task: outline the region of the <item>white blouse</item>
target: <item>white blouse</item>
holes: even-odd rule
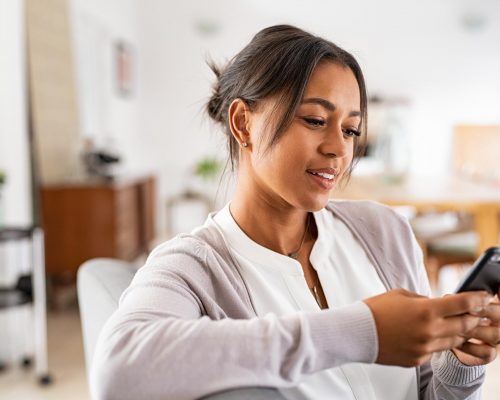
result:
[[[214,216],[215,221],[240,269],[258,316],[264,316],[270,312],[279,316],[302,311],[319,311],[320,309],[308,287],[300,263],[293,259],[261,246],[249,238],[239,227],[230,213],[228,204]],[[318,231],[318,236],[310,255],[310,261],[317,273],[330,309],[352,303],[382,293],[386,291],[374,267],[359,243],[345,224],[335,217],[326,208],[313,213]],[[300,384],[292,388],[280,388],[281,393],[288,399],[320,400],[333,398],[359,400],[418,400],[416,369],[373,364],[351,363],[312,374],[303,379]]]

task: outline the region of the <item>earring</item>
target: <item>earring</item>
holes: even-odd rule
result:
[[[247,147],[248,145],[248,143],[247,142],[243,142],[241,143],[242,147]]]

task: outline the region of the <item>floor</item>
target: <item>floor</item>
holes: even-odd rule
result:
[[[19,367],[12,366],[0,375],[0,399],[11,400],[89,400],[90,397],[86,380],[82,338],[78,308],[74,305],[61,311],[49,313],[48,324],[49,369],[54,381],[50,386],[40,386],[37,381],[32,371],[26,371]]]
[[[53,385],[45,387],[39,386],[33,373],[29,371],[25,371],[18,367],[11,367],[0,374],[0,400],[90,400],[89,392],[87,386],[85,371],[82,339],[79,316],[77,306],[73,305],[61,311],[49,313],[48,322],[49,356],[49,366],[54,379]],[[487,367],[487,376],[483,392],[483,400],[498,400],[500,391],[500,357]]]

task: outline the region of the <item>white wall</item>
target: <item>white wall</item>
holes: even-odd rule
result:
[[[263,13],[250,7],[244,2],[239,2],[237,7],[226,1],[178,1],[174,7],[170,1],[150,0],[147,7],[138,7],[140,55],[141,59],[140,70],[141,83],[139,119],[144,140],[141,147],[146,151],[151,161],[161,169],[161,192],[163,200],[188,188],[197,188],[197,183],[193,181],[192,169],[197,161],[204,157],[216,155],[221,158],[225,157],[225,141],[221,134],[210,124],[204,113],[204,106],[209,97],[213,76],[205,62],[207,56],[221,63],[240,49],[256,30],[270,22]],[[201,22],[221,24],[221,31],[216,34],[205,36],[197,30],[196,24]],[[222,187],[216,199],[219,205],[225,201],[226,188]],[[161,207],[165,207],[164,200]]]
[[[0,0],[0,168],[7,172],[7,181],[3,195],[3,219],[6,224],[17,225],[29,225],[32,220],[30,179],[26,106],[25,47],[24,22],[24,2],[19,0]]]
[[[135,87],[135,93],[129,97],[122,97],[117,94],[114,79],[113,43],[118,40],[124,40],[139,52],[137,40],[137,23],[135,13],[135,0],[69,0],[71,8],[71,22],[73,27],[75,60],[78,85],[82,137],[93,137],[99,146],[107,145],[111,140],[125,154],[124,162],[131,168],[140,167],[135,156],[137,149],[135,145],[137,139],[140,135],[140,128],[138,124],[138,97],[137,92],[139,88]]]

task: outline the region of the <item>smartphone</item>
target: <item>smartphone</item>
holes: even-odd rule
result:
[[[485,290],[494,295],[497,294],[500,286],[500,247],[491,247],[484,252],[474,264],[468,274],[464,278],[457,288],[456,293],[467,291]]]

